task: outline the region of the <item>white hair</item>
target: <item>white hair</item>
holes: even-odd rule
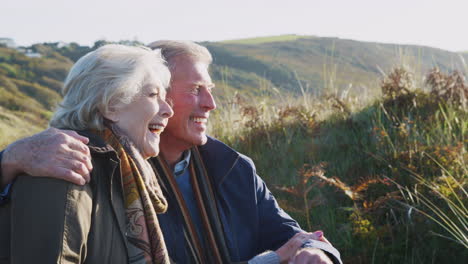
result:
[[[160,49],[163,56],[167,61],[172,73],[176,69],[177,59],[191,59],[196,62],[200,61],[210,65],[213,59],[210,53],[207,48],[196,43],[191,41],[173,40],[160,40],[148,44],[148,47],[152,49]]]
[[[131,103],[135,96],[140,93],[142,88],[146,83],[149,76],[156,76],[161,82],[163,88],[167,89],[170,82],[170,73],[159,50],[154,51],[145,47],[135,47],[113,44],[109,44],[87,54],[78,60],[71,69],[65,81],[63,88],[64,97],[50,121],[50,126],[78,130],[91,129],[104,130],[104,116],[122,106]]]

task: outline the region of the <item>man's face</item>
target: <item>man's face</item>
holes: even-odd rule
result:
[[[216,105],[213,97],[211,91],[214,86],[208,72],[208,64],[201,62],[194,62],[189,59],[181,59],[177,61],[176,68],[172,73],[171,87],[167,94],[167,98],[172,101],[174,114],[164,132],[161,136],[161,142],[166,150],[169,148],[174,149],[179,151],[183,151],[195,145],[202,145],[206,143],[207,139],[206,135],[207,123],[210,111],[215,109]]]

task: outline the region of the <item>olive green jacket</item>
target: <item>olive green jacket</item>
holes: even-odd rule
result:
[[[79,186],[65,181],[48,178],[31,177],[26,175],[18,177],[13,186],[11,201],[0,208],[0,263],[104,263],[120,264],[129,262],[127,252],[125,231],[126,221],[122,186],[120,173],[119,160],[114,150],[103,142],[99,137],[89,133],[81,133],[90,138],[90,148],[92,156],[93,169],[90,183],[83,186]]]

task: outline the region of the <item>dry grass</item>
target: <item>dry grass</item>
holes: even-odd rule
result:
[[[41,131],[47,127],[47,122],[44,120],[38,120],[33,114],[29,114],[25,113],[21,114],[16,112],[14,113],[0,106],[0,149],[4,149],[7,145],[16,140],[24,137],[32,135]]]
[[[452,247],[463,247],[468,232],[466,228],[466,195],[468,168],[468,113],[464,107],[466,85],[458,73],[446,75],[434,70],[425,78],[430,92],[415,86],[414,77],[405,68],[399,67],[384,77],[381,83],[383,97],[371,103],[338,94],[317,98],[304,93],[301,99],[282,98],[273,105],[266,101],[254,102],[239,98],[225,105],[212,123],[211,133],[254,159],[261,175],[273,187],[281,205],[310,230],[323,229],[328,237],[342,252],[346,263],[427,263],[462,259],[468,257],[460,250],[452,254]],[[448,186],[444,176],[448,173],[454,177]],[[415,178],[414,174],[421,175],[425,185]],[[454,196],[453,190],[457,189],[460,193]],[[438,193],[430,188],[439,188]]]

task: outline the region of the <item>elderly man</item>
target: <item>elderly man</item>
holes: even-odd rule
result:
[[[277,249],[298,233],[303,232],[295,221],[281,209],[261,178],[257,175],[252,161],[247,157],[235,151],[217,140],[206,135],[206,127],[210,113],[216,106],[212,93],[214,86],[208,72],[212,59],[208,49],[195,43],[183,41],[157,41],[148,46],[154,49],[160,49],[168,62],[171,73],[171,87],[166,96],[172,102],[174,113],[161,137],[161,156],[152,160],[161,184],[169,203],[168,213],[159,216],[161,226],[171,259],[178,263],[225,263],[246,261],[263,252]],[[0,183],[6,186],[4,196],[8,193],[9,184],[18,173],[25,172],[39,176],[38,172],[82,184],[88,179],[92,166],[89,161],[89,152],[86,147],[87,139],[68,131],[49,130],[44,133],[16,142],[8,147],[3,153]],[[330,258],[336,263],[341,263],[338,252],[328,244],[309,239],[304,248],[294,252],[292,258],[278,257],[278,251],[265,254],[265,260],[288,261],[293,259],[298,263],[331,263]]]

